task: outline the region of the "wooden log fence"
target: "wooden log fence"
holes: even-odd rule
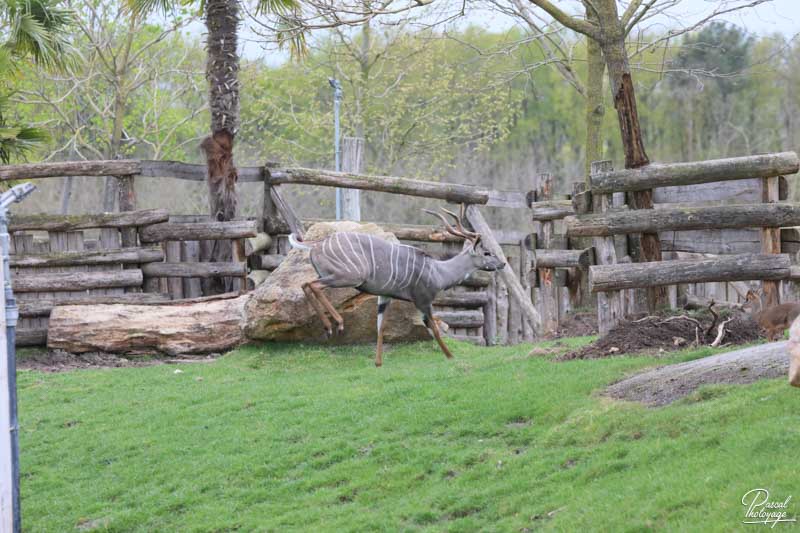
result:
[[[800,171],[800,162],[796,153],[792,152],[778,153],[692,162],[664,164],[652,164],[636,169],[608,170],[591,175],[591,186],[593,193],[603,194],[624,191],[640,191],[660,187],[686,185],[755,178],[766,178],[792,174]]]
[[[92,265],[125,264],[136,264],[164,261],[164,252],[159,248],[122,248],[118,250],[78,251],[54,252],[38,254],[15,254],[10,256],[9,265],[14,268],[27,267],[46,267]]]
[[[16,232],[29,230],[59,232],[68,232],[96,228],[119,228],[149,225],[167,221],[170,215],[163,209],[151,209],[127,212],[77,215],[14,215],[10,216],[9,232]]]
[[[80,291],[92,289],[131,287],[142,286],[143,276],[141,269],[130,270],[87,272],[73,272],[51,273],[32,275],[23,275],[15,277],[12,284],[14,292],[19,293],[31,292],[66,291]]]
[[[790,278],[791,259],[785,254],[742,254],[702,259],[669,261],[645,263],[599,265],[590,267],[589,276],[590,288],[592,292],[618,291],[624,289],[653,287],[686,283],[699,283],[717,281],[779,280]]]
[[[180,223],[167,222],[144,227],[140,232],[140,240],[144,243],[149,243],[169,241],[234,239],[254,237],[258,234],[256,222],[251,220],[237,220],[222,222],[214,221],[210,222]]]
[[[614,211],[588,215],[582,215],[565,218],[567,235],[571,237],[588,236],[604,236],[672,230],[677,231],[758,227],[780,227],[800,225],[800,205],[770,203],[667,209]]]

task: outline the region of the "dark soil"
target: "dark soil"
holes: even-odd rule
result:
[[[605,336],[585,347],[559,356],[557,360],[590,359],[645,352],[651,355],[655,352],[685,349],[696,345],[696,323],[681,317],[650,317],[640,321],[630,321],[622,323],[613,329]],[[759,327],[751,318],[745,315],[738,315],[725,326],[726,332],[721,345],[736,345],[754,342],[762,337]],[[694,317],[702,324],[699,333],[700,345],[710,345],[717,335],[717,325],[706,336],[705,334],[712,322],[711,315]]]
[[[557,335],[554,335],[553,338],[579,337],[582,336],[596,335],[598,331],[597,324],[597,314],[595,310],[590,312],[580,312],[568,314],[564,319],[560,321]]]
[[[60,372],[87,369],[117,368],[130,367],[140,367],[164,364],[193,363],[214,361],[214,357],[196,357],[176,359],[166,359],[139,357],[128,358],[108,353],[96,353],[74,354],[58,350],[34,349],[19,350],[17,360],[17,369],[34,370],[44,372]]]

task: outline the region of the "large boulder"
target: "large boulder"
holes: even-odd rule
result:
[[[296,341],[324,341],[325,336],[322,324],[311,306],[307,301],[301,287],[305,283],[319,278],[309,259],[309,251],[294,248],[268,279],[254,290],[245,306],[245,334],[247,338],[257,340]],[[344,319],[344,333],[339,335],[335,334],[328,342],[340,344],[375,342],[376,334],[377,298],[349,288],[339,289],[324,289],[327,295]],[[394,300],[385,314],[384,342],[399,342],[429,339],[429,335],[422,323],[420,314],[411,303]],[[397,241],[394,235],[384,231],[376,224],[339,221],[318,223],[309,228],[305,236],[306,241],[320,240],[333,233],[347,231],[372,234],[391,241]]]

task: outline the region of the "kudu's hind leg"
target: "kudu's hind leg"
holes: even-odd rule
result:
[[[376,367],[380,367],[382,364],[383,333],[385,323],[384,318],[384,314],[389,305],[391,298],[380,296],[378,298],[377,327],[377,345],[375,363]]]
[[[332,336],[333,331],[332,329],[332,325],[325,312],[325,310],[310,287],[310,283],[303,283],[302,289],[308,301],[311,305],[322,322],[328,337]]]
[[[309,283],[309,288],[315,295],[337,324],[337,332],[341,333],[344,329],[344,322],[342,318],[325,294],[322,289],[326,287],[352,287],[357,286],[352,284],[344,284],[347,282],[332,282],[324,278],[322,278]]]
[[[445,356],[449,359],[453,358],[453,356],[446,345],[441,337],[437,321],[433,318],[432,314],[424,314],[424,323],[426,327],[430,330],[442,351],[444,352]]]

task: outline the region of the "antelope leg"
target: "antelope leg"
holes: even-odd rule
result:
[[[328,336],[332,336],[332,325],[325,312],[324,308],[317,299],[310,287],[310,283],[305,283],[301,286],[307,299],[322,322]]]
[[[379,296],[378,299],[377,326],[377,346],[375,362],[375,367],[380,367],[382,363],[383,334],[385,322],[384,321],[384,314],[392,299],[383,296]]]
[[[443,352],[448,359],[453,358],[453,356],[446,345],[441,337],[437,323],[437,321],[432,318],[432,315],[425,315],[425,324],[432,332],[435,339]]]
[[[308,286],[331,316],[337,324],[337,330],[340,334],[344,329],[344,320],[334,307],[322,290],[323,285],[318,279],[309,283]]]

